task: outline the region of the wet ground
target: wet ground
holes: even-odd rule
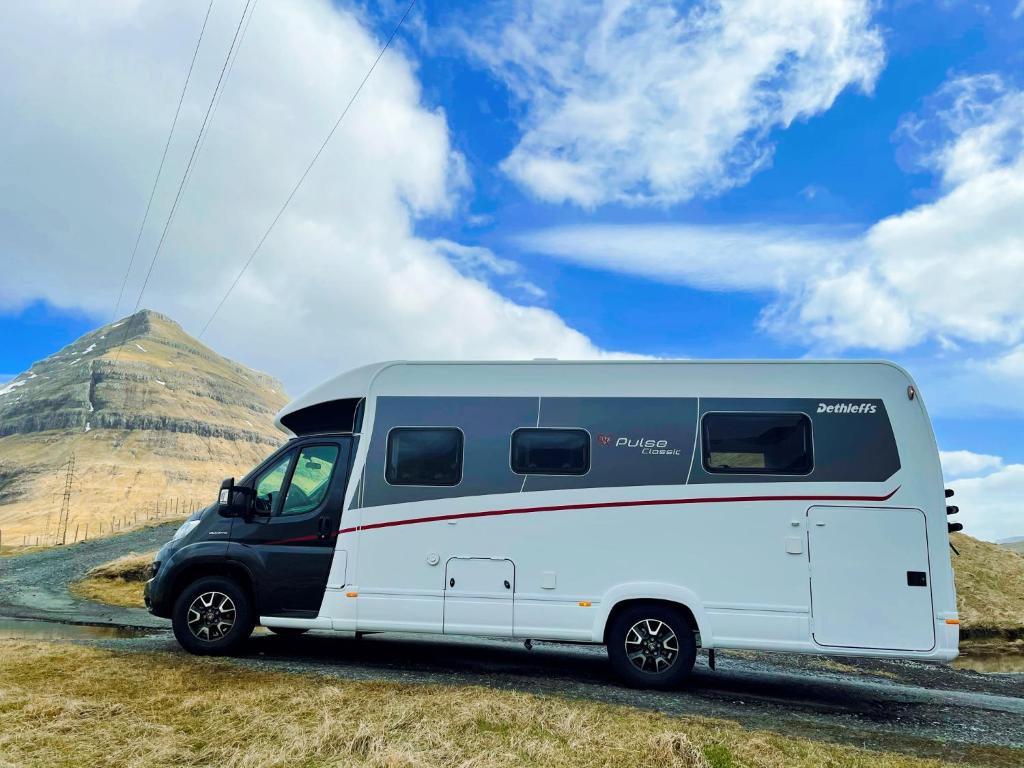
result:
[[[1011,651],[1003,651],[961,650],[961,654],[951,665],[956,668],[988,673],[1022,673],[1022,685],[1024,685],[1024,647]]]
[[[1024,766],[1024,673],[984,672],[911,662],[746,653],[719,653],[717,671],[711,671],[703,654],[690,684],[680,692],[660,693],[621,688],[611,678],[603,648],[537,643],[529,651],[519,642],[392,634],[355,636],[316,632],[297,638],[279,638],[261,630],[252,638],[243,655],[233,661],[238,667],[310,673],[344,679],[473,685],[589,699],[676,714],[698,715],[735,720],[748,727],[868,747],[995,766]],[[170,535],[170,526],[53,551],[0,559],[0,614],[99,623],[104,627],[67,627],[51,622],[0,621],[0,636],[63,639],[127,651],[181,652],[163,622],[140,610],[102,606],[69,596],[64,585],[90,568],[126,552],[153,549]],[[118,629],[119,624],[140,629]]]

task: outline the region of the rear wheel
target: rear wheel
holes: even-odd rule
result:
[[[679,687],[692,671],[696,656],[696,643],[691,625],[679,610],[659,604],[639,604],[625,608],[613,620],[608,631],[608,655],[614,672],[627,685],[640,688],[671,689]]]
[[[199,655],[222,655],[232,653],[249,637],[254,626],[253,611],[248,593],[229,577],[209,576],[197,580],[184,589],[175,602],[172,614],[172,625],[175,636],[181,646],[191,653]]]

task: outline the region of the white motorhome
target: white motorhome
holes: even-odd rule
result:
[[[936,443],[923,402],[907,372],[888,362],[533,362],[390,362],[355,369],[314,388],[282,409],[276,422],[295,437],[239,482],[225,481],[219,504],[188,524],[160,554],[146,596],[152,612],[171,618],[181,645],[196,653],[226,653],[247,637],[256,623],[284,633],[310,630],[434,633],[606,644],[614,670],[629,684],[671,688],[690,673],[698,647],[950,661],[957,655],[959,625],[948,545],[947,508]]]

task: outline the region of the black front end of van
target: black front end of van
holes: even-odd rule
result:
[[[171,620],[175,635],[186,649],[196,653],[223,653],[237,646],[262,616],[300,622],[316,618],[323,602],[342,515],[342,509],[357,438],[350,434],[318,434],[296,438],[283,445],[237,483],[230,477],[222,483],[217,502],[189,518],[157,554],[143,595],[150,613]]]
[[[224,559],[230,534],[231,520],[218,514],[217,505],[212,505],[193,514],[179,528],[174,535],[158,552],[151,566],[151,578],[145,583],[144,594],[145,604],[150,613],[163,618],[170,618],[173,605],[175,581],[183,576],[182,565],[220,561]]]

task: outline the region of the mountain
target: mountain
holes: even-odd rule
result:
[[[997,543],[1020,554],[1024,555],[1024,536],[1017,536],[999,540]]]
[[[187,334],[172,319],[147,309],[84,335],[0,388],[0,527],[5,545],[53,536],[66,485],[68,460],[74,455],[74,471],[71,483],[69,542],[76,527],[90,526],[90,535],[109,531],[112,520],[153,515],[159,507],[173,513],[213,501],[222,477],[242,474],[285,439],[273,424],[273,415],[288,400],[279,381],[222,357]]]

